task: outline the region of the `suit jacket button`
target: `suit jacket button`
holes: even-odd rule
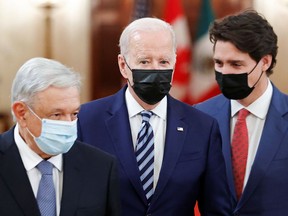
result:
[[[240,216],[240,213],[238,212],[236,212],[232,215],[236,216]]]

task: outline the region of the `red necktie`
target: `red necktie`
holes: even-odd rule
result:
[[[249,112],[249,111],[245,109],[241,109],[238,114],[238,116],[237,121],[235,125],[234,132],[232,140],[232,163],[236,193],[238,199],[238,201],[242,193],[244,179],[245,175],[247,158],[248,152],[248,132],[246,122],[246,117],[248,116]]]

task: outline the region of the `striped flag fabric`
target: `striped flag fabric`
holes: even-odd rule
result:
[[[177,59],[174,72],[172,87],[170,93],[172,96],[180,100],[184,101],[187,96],[189,80],[191,63],[191,47],[192,49],[191,41],[188,24],[188,21],[184,14],[182,5],[180,0],[167,0],[164,10],[164,20],[172,25],[176,35],[177,49]]]
[[[196,35],[193,46],[193,62],[192,73],[189,84],[189,91],[187,101],[190,104],[195,104],[206,100],[220,93],[220,90],[215,79],[214,67],[213,56],[213,45],[209,39],[208,31],[210,23],[214,20],[214,13],[211,5],[210,0],[202,0],[201,4],[200,11],[197,28]]]

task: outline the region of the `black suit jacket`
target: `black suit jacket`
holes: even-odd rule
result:
[[[66,216],[81,215],[86,216],[91,215],[96,216],[105,216],[103,215],[115,216],[120,214],[119,204],[118,183],[116,165],[115,159],[111,156],[96,148],[92,147],[80,142],[76,141],[68,153],[63,155],[63,164],[64,168],[63,175],[63,187],[60,211],[60,216]],[[37,203],[24,166],[14,139],[14,127],[0,136],[0,215],[3,216],[36,216],[40,215]]]

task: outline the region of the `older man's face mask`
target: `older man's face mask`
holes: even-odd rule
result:
[[[169,92],[171,88],[171,83],[173,71],[173,69],[131,69],[125,60],[127,66],[132,72],[133,79],[133,83],[134,83],[132,87],[137,96],[146,103],[152,105],[156,104],[157,103],[163,99]]]
[[[27,130],[34,139],[38,147],[45,153],[49,155],[56,155],[60,154],[67,153],[73,145],[77,137],[77,119],[76,119],[72,121],[65,121],[46,119],[42,119],[28,106],[29,109],[33,115],[34,115],[41,121],[42,127],[41,135],[39,137],[35,137],[30,131],[27,126]]]

